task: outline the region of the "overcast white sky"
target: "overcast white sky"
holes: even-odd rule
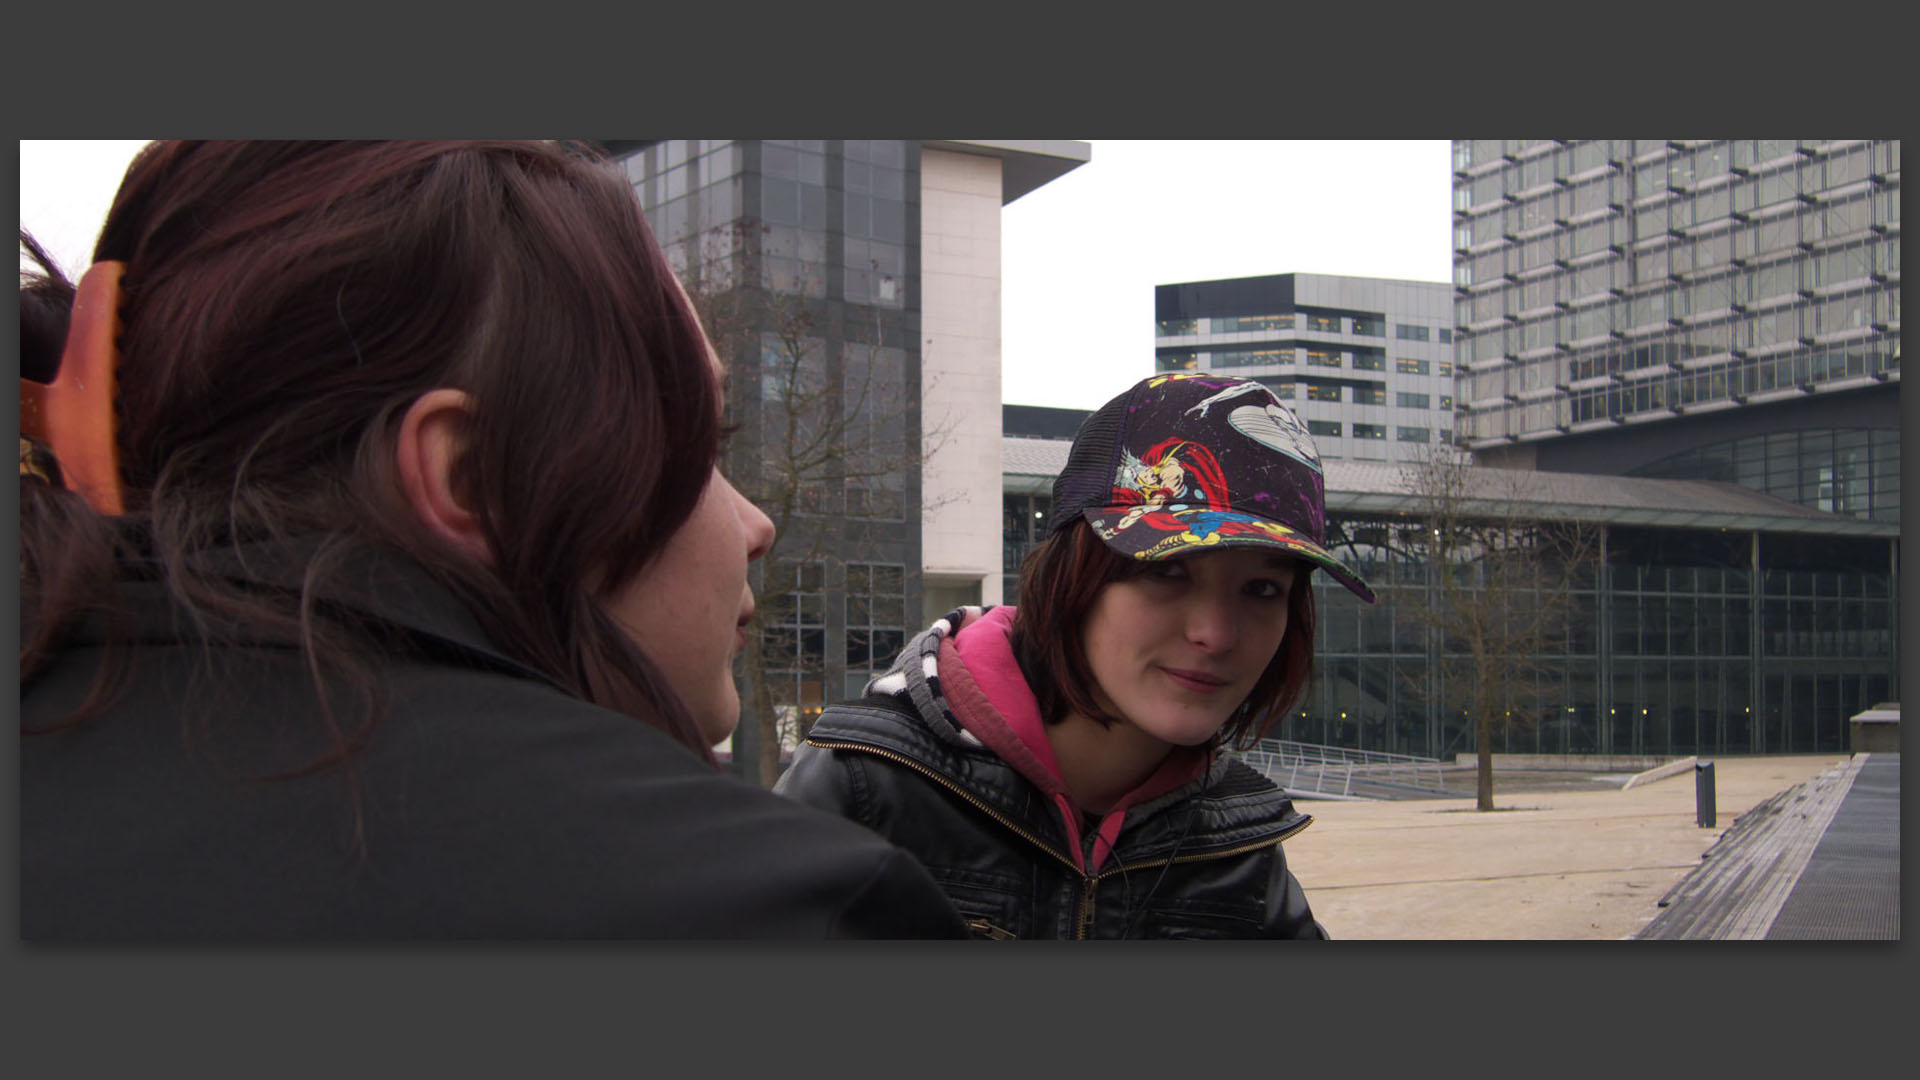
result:
[[[1003,400],[1010,403],[1092,409],[1152,371],[1154,287],[1159,284],[1291,272],[1445,281],[1450,278],[1450,147],[1448,141],[1094,141],[1090,161],[1003,209]],[[83,270],[112,195],[139,141],[21,141],[21,219],[72,276]]]

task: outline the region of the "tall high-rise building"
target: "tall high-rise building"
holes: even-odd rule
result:
[[[1000,218],[1002,206],[1090,160],[1086,143],[1060,140],[607,140],[602,144],[623,161],[660,244],[708,313],[708,333],[727,339],[730,420],[741,427],[726,466],[743,491],[793,500],[778,580],[793,588],[760,592],[770,613],[766,669],[773,700],[784,715],[801,715],[858,693],[928,619],[960,603],[1000,602],[1003,581],[996,495],[1001,477]],[[765,474],[791,469],[785,481]]]
[[[1399,463],[1424,456],[1432,445],[1450,442],[1454,435],[1455,381],[1451,289],[1444,283],[1296,273],[1157,286],[1156,293],[1156,368],[1160,371],[1211,371],[1252,378],[1273,388],[1306,422],[1324,459]]]
[[[1898,140],[1456,140],[1454,145],[1454,254],[1461,441],[1481,463],[1545,470],[1729,481],[1834,514],[1899,522],[1900,234],[1900,146]]]

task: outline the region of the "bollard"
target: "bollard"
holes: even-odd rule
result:
[[[1716,803],[1714,773],[1714,766],[1712,762],[1701,762],[1695,766],[1696,784],[1697,821],[1699,827],[1710,828],[1716,824]]]

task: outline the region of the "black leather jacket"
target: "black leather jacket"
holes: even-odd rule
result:
[[[895,694],[871,692],[859,702],[828,708],[774,790],[859,821],[917,856],[944,888],[977,936],[996,938],[1325,938],[1298,883],[1287,868],[1280,843],[1311,823],[1273,783],[1239,761],[1217,758],[1203,778],[1129,810],[1111,859],[1090,876],[1069,853],[1066,829],[1044,794],[994,753],[963,734],[920,693],[921,708]],[[910,644],[897,671],[919,664]]]

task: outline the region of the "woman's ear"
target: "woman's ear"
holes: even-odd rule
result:
[[[412,511],[429,532],[483,565],[494,566],[494,555],[482,529],[479,514],[465,500],[455,474],[467,446],[466,427],[472,412],[471,400],[464,391],[440,387],[423,394],[408,407],[402,421],[394,453],[404,494]]]

